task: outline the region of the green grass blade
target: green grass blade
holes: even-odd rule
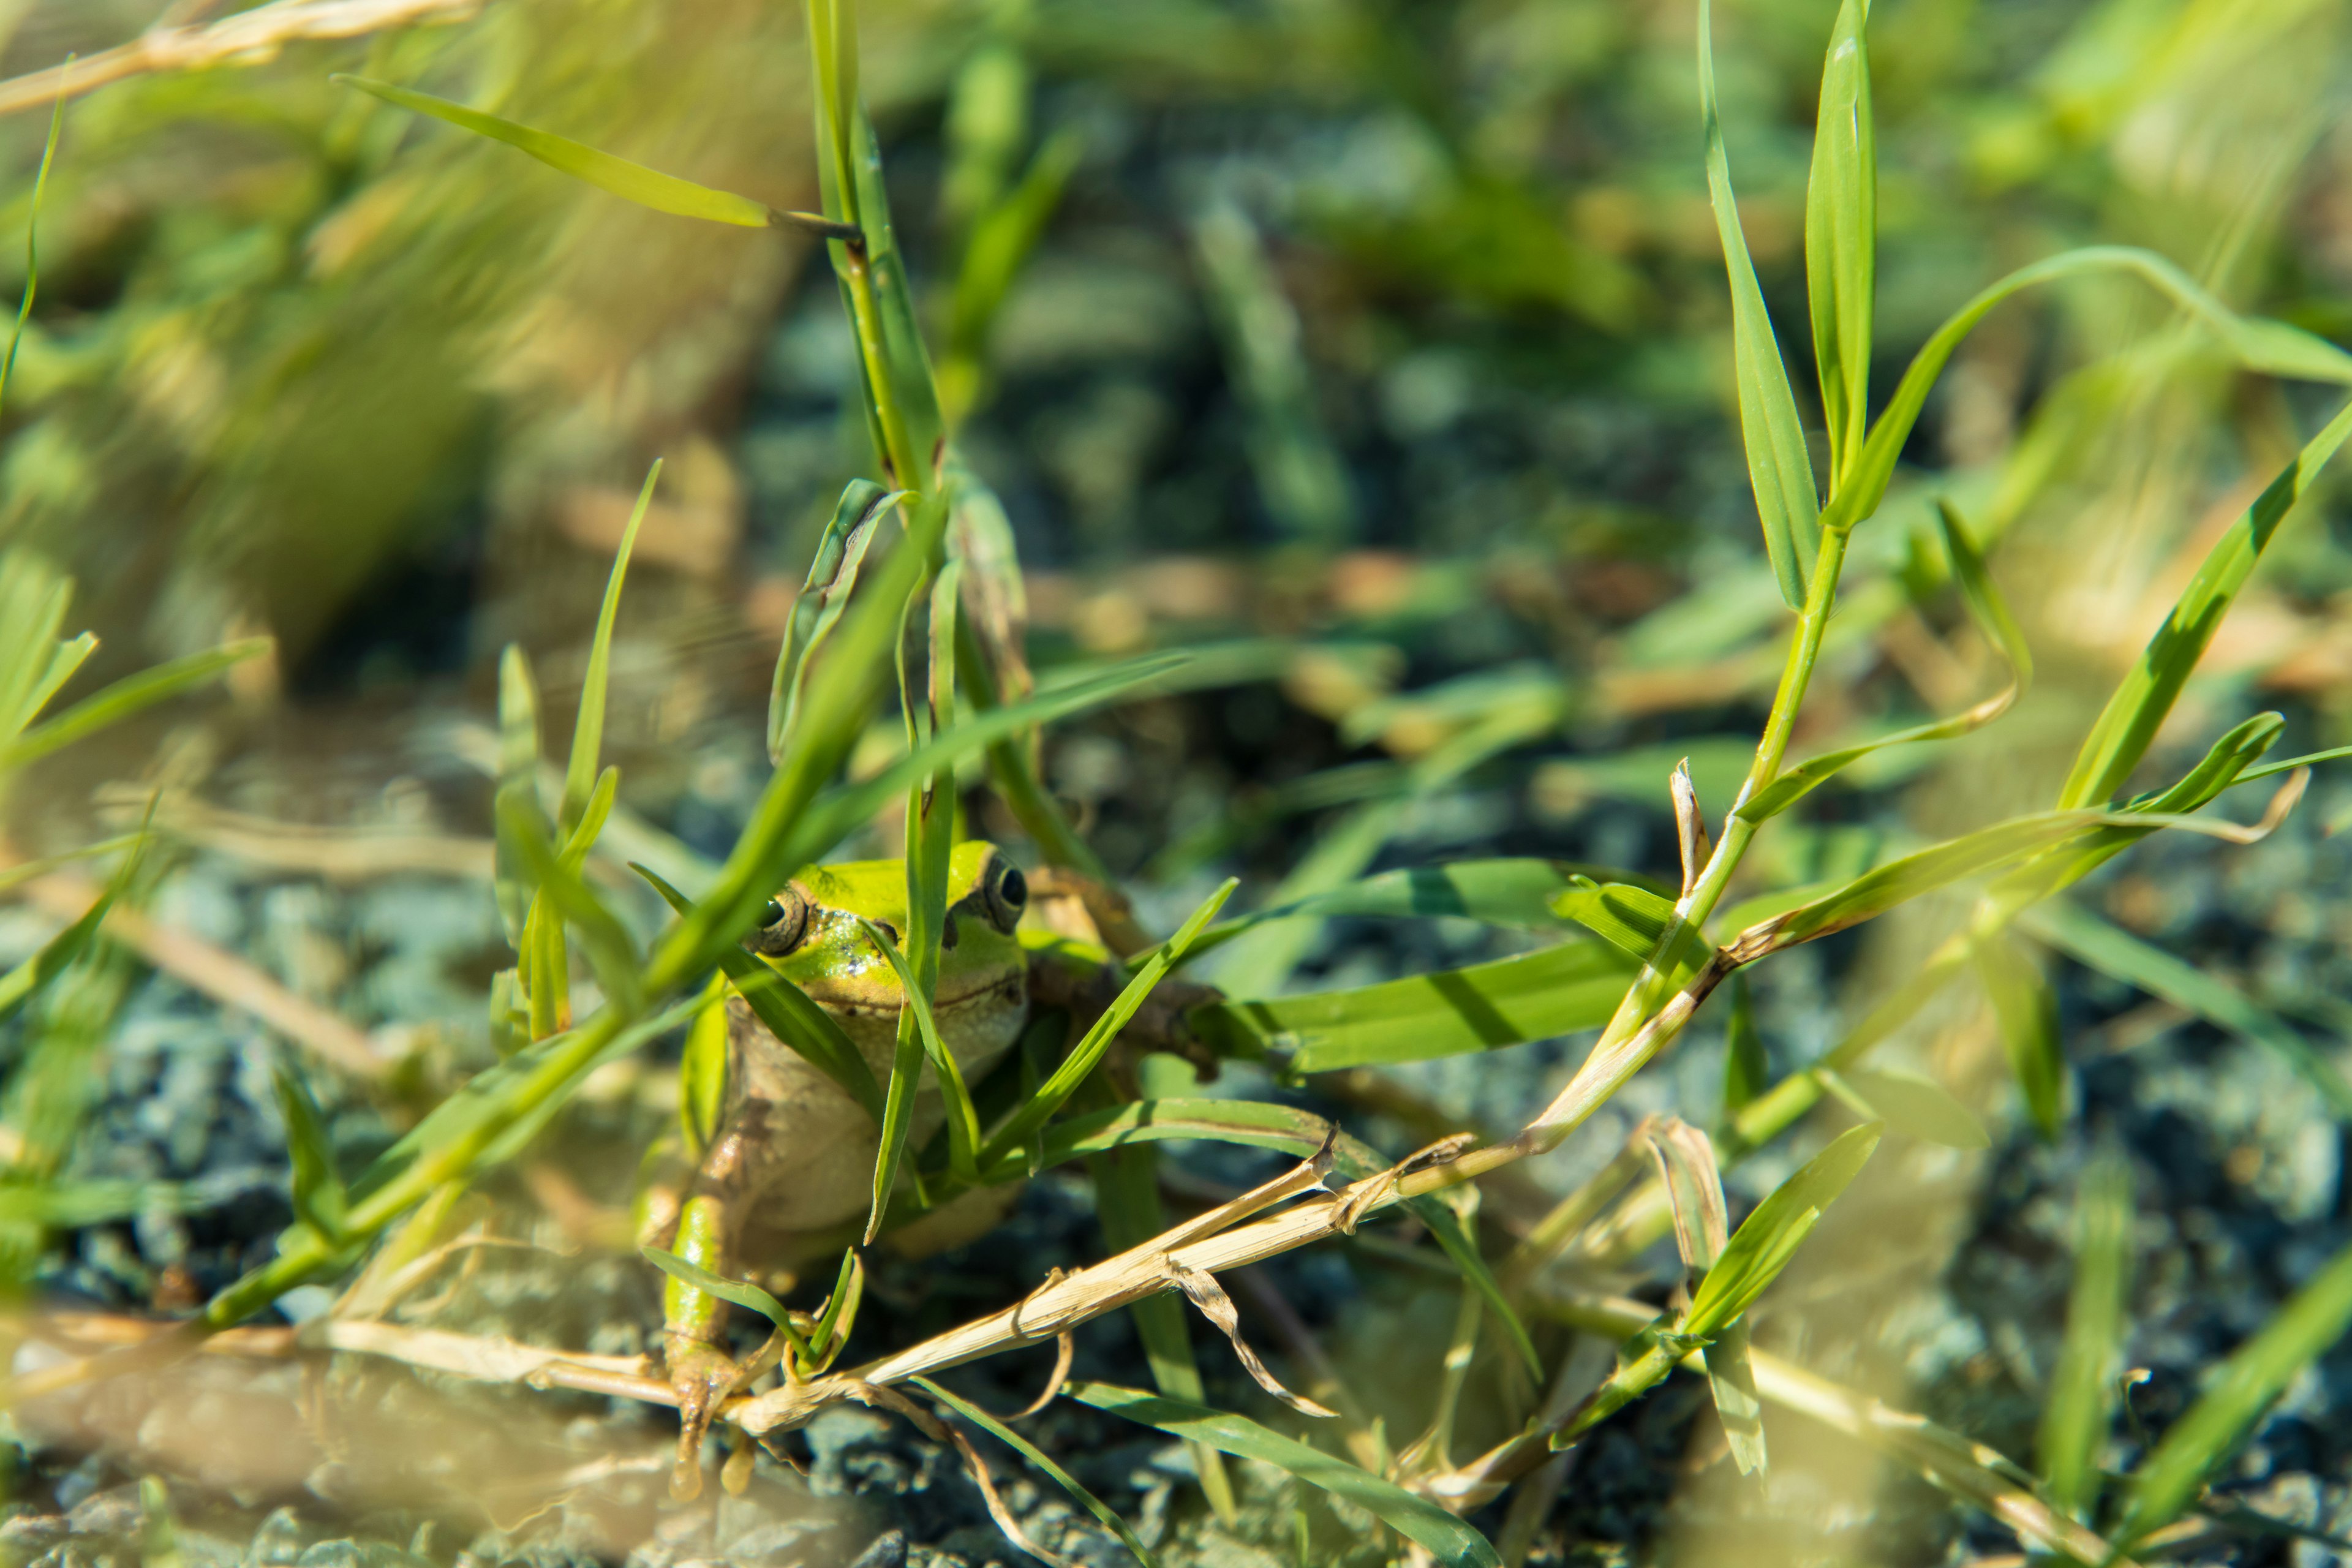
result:
[[[347,1210],[346,1190],[334,1164],[332,1149],[308,1087],[299,1075],[280,1065],[272,1076],[286,1135],[290,1171],[291,1205],[298,1225],[309,1225],[331,1243],[341,1240]]]
[[[238,664],[270,651],[275,645],[269,637],[247,638],[165,662],[112,683],[54,717],[29,729],[0,753],[0,766],[21,766],[115,723],[150,706],[205,683]]]
[[[976,1181],[975,1153],[980,1141],[978,1116],[959,1067],[938,1031],[929,999],[925,996],[908,962],[874,922],[860,920],[869,941],[896,972],[906,996],[905,1010],[911,1014],[922,1053],[932,1064],[947,1109],[950,1173],[959,1184],[968,1186]],[[887,1138],[881,1158],[889,1170],[877,1170],[875,1184],[877,1209],[894,1184],[897,1163],[903,1152],[904,1122],[898,1127],[898,1147],[892,1149]],[[901,1097],[901,1078],[895,1069],[885,1120],[886,1130],[892,1126],[892,1109]],[[910,1103],[915,1083],[910,1073],[905,1089]]]
[[[2340,1253],[2298,1290],[2259,1332],[2231,1355],[2190,1409],[2168,1429],[2153,1452],[2134,1474],[2125,1516],[2114,1534],[2122,1542],[2135,1542],[2174,1519],[2190,1503],[2206,1477],[2237,1450],[2268,1406],[2300,1372],[2337,1342],[2352,1323],[2352,1247]]]
[[[519,646],[509,644],[501,658],[499,689],[499,762],[497,793],[535,791],[539,755],[538,708],[536,689],[526,656]],[[502,834],[497,839],[493,890],[510,945],[520,952],[523,949],[525,921],[533,889],[522,865],[520,849]]]
[[[1876,198],[1874,131],[1866,40],[1867,0],[1842,0],[1824,60],[1805,214],[1805,250],[1812,338],[1835,488],[1859,459],[1865,429],[1874,281]]]
[[[1500,1568],[1500,1559],[1485,1537],[1465,1522],[1426,1500],[1349,1462],[1276,1433],[1247,1418],[1188,1402],[1153,1396],[1141,1391],[1097,1383],[1081,1383],[1069,1389],[1070,1397],[1124,1418],[1221,1449],[1234,1456],[1275,1465],[1301,1480],[1365,1510],[1452,1568]]]
[[[1499,858],[1454,862],[1385,872],[1286,904],[1278,905],[1221,922],[1202,932],[1188,953],[1194,960],[1268,921],[1298,916],[1464,919],[1499,927],[1559,932],[1579,924],[1554,910],[1550,901],[1582,879],[1617,883],[1629,881],[1632,873],[1584,863],[1537,858]],[[1643,891],[1661,893],[1663,885],[1642,885]]]
[[[758,1286],[723,1277],[672,1252],[649,1246],[639,1247],[640,1257],[658,1269],[691,1288],[763,1316],[786,1337],[805,1363],[811,1357],[809,1342],[792,1321],[788,1309],[769,1292]]]
[[[1158,1187],[1158,1152],[1147,1146],[1119,1147],[1089,1161],[1096,1185],[1097,1216],[1107,1248],[1116,1254],[1141,1245],[1164,1232],[1167,1226]],[[1135,1301],[1129,1308],[1157,1387],[1170,1399],[1196,1408],[1206,1399],[1180,1298],[1161,1292]],[[1230,1528],[1238,1519],[1237,1504],[1218,1444],[1194,1437],[1189,1446],[1203,1491],[1220,1521]]]
[[[2301,755],[2248,769],[2237,775],[2232,784],[2242,784],[2309,766],[2352,756],[2352,746],[2345,746]]]
[[[0,1022],[12,1017],[43,992],[88,951],[108,914],[127,889],[146,837],[143,830],[131,854],[88,910],[45,943],[39,951],[0,975]]]
[[[1748,470],[1770,562],[1783,599],[1791,611],[1802,607],[1813,557],[1821,510],[1810,458],[1787,373],[1740,226],[1717,106],[1711,48],[1709,0],[1700,0],[1697,52],[1706,177],[1730,287],[1738,399]]]
[[[1767,1089],[1771,1079],[1765,1046],[1755,1022],[1752,996],[1744,972],[1735,972],[1728,983],[1730,994],[1726,1026],[1726,1054],[1723,1076],[1723,1115],[1727,1123]]]
[[[861,479],[849,481],[824,527],[803,587],[793,605],[772,677],[768,721],[768,752],[772,764],[780,763],[792,733],[812,665],[845,611],[880,520],[905,494]]]
[[[1607,942],[1573,941],[1536,952],[1460,969],[1436,972],[1360,988],[1260,1000],[1234,1000],[1196,1008],[1187,1015],[1197,1037],[1222,1054],[1246,1057],[1287,1051],[1292,1069],[1303,1072],[1426,1059],[1502,1047],[1607,1023],[1640,964]]]
[[[2021,927],[2089,967],[2184,1009],[2231,1035],[2273,1053],[2314,1088],[2338,1121],[2352,1121],[2352,1085],[2335,1064],[2287,1023],[2224,980],[2146,942],[2072,900],[2052,900],[2026,910],[2018,918]]]
[[[602,772],[589,794],[580,817],[560,849],[561,863],[569,870],[579,873],[615,807],[619,773],[617,767],[608,766]]]
[[[1844,1190],[1874,1152],[1883,1130],[1877,1123],[1867,1123],[1842,1134],[1763,1200],[1735,1232],[1695,1292],[1683,1331],[1698,1337],[1711,1337],[1741,1315],[1781,1271],[1826,1207]]]
[[[2054,1138],[2063,1118],[2067,1075],[2055,994],[2032,953],[2006,931],[1996,931],[1976,945],[1972,957],[1992,1005],[2008,1058],[2031,1116],[2045,1139]]]
[[[630,1015],[636,1012],[644,1000],[639,959],[633,937],[575,869],[565,865],[550,839],[543,816],[535,798],[520,791],[501,790],[497,796],[496,810],[501,837],[512,842],[524,872],[563,921],[578,930],[605,994]],[[541,976],[533,975],[534,990]]]
[[[47,181],[60,136],[65,95],[62,77],[29,203],[26,241],[27,275],[18,313],[5,359],[0,361],[0,408],[5,408],[5,395],[36,298],[37,279],[37,237],[38,216]],[[70,65],[74,57],[68,54],[67,63]]]
[[[2169,261],[2153,252],[2120,247],[2096,247],[2068,251],[2023,267],[1981,290],[1944,323],[1915,355],[1895,394],[1869,434],[1852,476],[1843,481],[1822,518],[1824,528],[1850,529],[1876,511],[1934,384],[1961,342],[1991,310],[2021,290],[2038,284],[2090,272],[2118,269],[2136,273],[2204,322],[2243,365],[2273,374],[2338,384],[2352,383],[2352,356],[2308,333],[2278,322],[2244,318],[2232,313]]]
[[[1956,738],[1985,726],[2009,710],[2032,683],[2032,657],[2021,629],[1950,505],[1939,501],[1939,516],[1948,555],[1973,619],[2010,668],[2011,679],[2000,690],[1951,718],[1896,731],[1867,743],[1829,753],[1790,769],[1739,806],[1735,814],[1746,820],[1759,823],[1776,816],[1852,763],[1889,747]]]
[[[412,111],[431,116],[522,152],[554,169],[614,195],[662,213],[757,229],[781,224],[833,235],[839,227],[812,215],[780,212],[751,198],[694,184],[554,134],[408,89],[339,72],[329,79]]]
[[[2116,689],[2079,752],[2058,801],[2062,806],[2084,805],[2110,797],[2119,790],[2146,752],[2235,597],[2284,518],[2329,463],[2352,429],[2352,404],[2347,404],[2301,451],[2211,548],[2166,621]]]
[[[579,823],[598,773],[609,683],[611,647],[624,581],[637,534],[651,502],[663,464],[657,458],[649,469],[617,547],[593,633],[557,819],[560,836],[569,837]]]
[[[1156,1560],[1124,1520],[1023,1435],[978,1406],[957,1396],[929,1378],[916,1377],[910,1380],[936,1401],[1009,1446],[1056,1482],[1070,1497],[1117,1536],[1142,1568],[1157,1568]]]
[[[1455,1211],[1434,1196],[1426,1194],[1407,1200],[1406,1206],[1423,1223],[1475,1294],[1480,1297],[1502,1324],[1532,1375],[1541,1378],[1543,1367],[1528,1331],[1479,1250],[1475,1233]]]
[[[1114,1001],[1031,1098],[1017,1109],[989,1140],[981,1158],[991,1164],[1024,1145],[1084,1082],[1151,991],[1181,957],[1192,940],[1208,925],[1239,883],[1230,878],[1202,902],[1172,937],[1139,966]]]
[[[2131,1267],[2133,1207],[2130,1166],[2112,1149],[2102,1153],[2084,1171],[2075,1220],[2074,1268],[2064,1333],[2040,1425],[2037,1452],[2047,1494],[2053,1506],[2085,1522],[2094,1517],[2103,1478],[2099,1462],[2116,1398],[2126,1300]]]
[[[1892,1130],[1918,1140],[1948,1148],[1976,1150],[1990,1147],[1991,1136],[1975,1114],[1931,1079],[1911,1074],[1853,1068],[1834,1072],[1825,1068],[1819,1073],[1826,1089],[1868,1120],[1883,1121]]]
[[[834,1017],[781,973],[734,945],[719,949],[715,961],[722,973],[769,1032],[843,1087],[880,1124],[884,1117],[885,1099],[860,1051]],[[689,913],[694,906],[682,893],[642,864],[631,865],[681,917]]]
[[[846,1248],[835,1288],[823,1305],[810,1339],[819,1367],[831,1361],[853,1331],[863,1295],[866,1276],[862,1259],[855,1248]]]

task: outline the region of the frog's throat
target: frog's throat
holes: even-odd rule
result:
[[[995,999],[1017,1002],[1026,996],[1026,975],[1017,968],[992,979],[964,982],[961,989],[950,989],[950,979],[942,975],[931,1005],[935,1020],[943,1020],[959,1012]],[[896,1016],[899,1009],[898,1002],[875,1003],[832,997],[814,993],[811,997],[830,1012],[864,1016]]]

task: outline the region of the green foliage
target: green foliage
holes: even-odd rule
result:
[[[1191,1403],[1097,1383],[1074,1384],[1068,1394],[1085,1404],[1238,1457],[1275,1465],[1303,1481],[1362,1508],[1432,1554],[1437,1562],[1464,1568],[1499,1568],[1499,1559],[1485,1538],[1469,1525],[1424,1499],[1358,1467],[1274,1432],[1246,1418]]]

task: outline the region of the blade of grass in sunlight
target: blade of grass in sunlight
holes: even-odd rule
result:
[[[1940,1146],[1966,1150],[1989,1148],[1991,1137],[1978,1117],[1932,1079],[1909,1074],[1853,1068],[1834,1072],[1825,1068],[1820,1074],[1830,1091],[1868,1120],[1884,1121],[1892,1131]]]
[[[557,818],[558,837],[568,839],[579,825],[598,773],[609,683],[612,643],[623,586],[632,552],[659,478],[663,463],[657,458],[650,467],[617,547],[593,636]]]
[[[2262,1330],[2230,1355],[2189,1409],[2166,1431],[2152,1452],[2131,1475],[2125,1512],[2114,1533],[2120,1542],[2134,1543],[2179,1516],[2193,1500],[2204,1480],[2252,1435],[2263,1414],[2297,1374],[2336,1343],[2352,1323],[2352,1247],[2339,1253],[2298,1290]]]
[[[2067,1073],[2055,994],[2032,952],[2007,931],[1991,933],[1974,946],[1974,962],[1993,1007],[2009,1060],[2031,1117],[2045,1139],[2054,1138],[2063,1116]]]
[[[1134,1422],[1212,1446],[1234,1456],[1275,1465],[1300,1479],[1368,1510],[1450,1568],[1500,1568],[1500,1560],[1486,1539],[1471,1526],[1431,1502],[1352,1464],[1279,1435],[1249,1419],[1196,1404],[1150,1395],[1142,1391],[1092,1382],[1073,1384],[1068,1396]]]
[[[2077,903],[2056,898],[2024,911],[2018,921],[2028,931],[2090,967],[2189,1011],[2229,1033],[2271,1051],[2317,1089],[2337,1119],[2352,1119],[2352,1088],[2337,1067],[2292,1026],[2226,981],[2137,937]]]
[[[1034,1093],[1009,1117],[989,1139],[981,1157],[984,1163],[993,1163],[1022,1146],[1052,1117],[1094,1070],[1112,1043],[1160,980],[1181,959],[1193,939],[1208,925],[1239,883],[1229,878],[1194,910],[1174,935],[1139,967],[1114,1001]]]
[[[2100,1462],[2117,1394],[2125,1308],[2130,1278],[2134,1211],[2130,1167],[2122,1153],[2111,1149],[2099,1155],[2082,1172],[2074,1219],[2074,1268],[2064,1333],[2041,1418],[2036,1451],[2048,1496],[2055,1507],[2086,1522],[2095,1517],[2103,1475]]]
[[[539,757],[538,695],[526,654],[519,646],[509,644],[501,657],[499,688],[499,761],[497,793],[534,790]],[[516,847],[502,836],[497,842],[494,889],[509,943],[520,954],[525,945],[524,927],[532,896]]]
[[[1875,142],[1865,29],[1869,0],[1842,0],[1824,60],[1805,212],[1805,260],[1814,353],[1835,489],[1859,459],[1866,425],[1874,287],[1876,211]]]
[[[1616,948],[1598,941],[1573,941],[1518,957],[1351,989],[1259,1000],[1234,1000],[1196,1007],[1187,1016],[1197,1037],[1220,1054],[1247,1057],[1286,1051],[1291,1069],[1301,1072],[1431,1058],[1490,1049],[1602,1025],[1613,1011],[1638,963]]]
[[[909,1380],[943,1405],[1006,1444],[1049,1477],[1117,1537],[1143,1568],[1157,1568],[1157,1561],[1126,1521],[1027,1438],[975,1405],[959,1397],[929,1378],[918,1377]]]
[[[1118,1147],[1088,1161],[1095,1183],[1097,1216],[1107,1250],[1116,1254],[1140,1246],[1167,1228],[1160,1194],[1158,1152],[1150,1146]],[[1133,1302],[1129,1309],[1155,1384],[1163,1395],[1190,1408],[1200,1407],[1207,1396],[1179,1297],[1163,1291]],[[1189,1450],[1204,1495],[1218,1520],[1231,1529],[1240,1521],[1238,1500],[1219,1445],[1203,1437],[1187,1435]]]
[[[2080,750],[2058,800],[2063,807],[2105,800],[2119,791],[2147,749],[2233,601],[2282,522],[2352,433],[2352,404],[2347,404],[2301,451],[2211,548],[2165,622],[2116,689]]]
[[[2245,366],[2272,374],[2337,384],[2352,383],[2352,356],[2308,333],[2283,323],[2236,316],[2168,260],[2149,251],[2116,247],[2095,247],[2070,251],[2022,267],[1983,289],[1944,323],[1915,356],[1870,434],[1851,477],[1843,483],[1823,514],[1823,527],[1848,531],[1876,511],[1929,394],[1958,344],[1992,309],[2026,288],[2072,276],[2107,270],[2132,271],[2201,320]],[[2343,439],[2340,430],[2326,445],[2326,455]],[[2310,463],[2309,475],[2326,461],[2322,454]]]
[[[1750,479],[1770,561],[1785,604],[1793,611],[1803,605],[1813,563],[1821,508],[1811,460],[1784,363],[1742,232],[1717,107],[1711,45],[1709,0],[1700,0],[1697,40],[1698,76],[1707,184],[1731,289],[1735,368],[1741,427]]]
[[[332,1148],[324,1130],[316,1103],[299,1075],[280,1065],[272,1076],[286,1135],[290,1170],[290,1196],[297,1226],[310,1226],[331,1244],[342,1240],[348,1206],[345,1187],[335,1167]]]
[[[861,921],[870,944],[887,959],[905,989],[904,1009],[913,1016],[918,1055],[910,1065],[902,1052],[894,1068],[886,1105],[882,1141],[874,1180],[874,1205],[865,1239],[869,1245],[877,1234],[897,1174],[911,1120],[913,1097],[924,1059],[930,1061],[947,1108],[950,1177],[968,1186],[976,1180],[975,1151],[981,1137],[977,1115],[957,1063],[939,1033],[929,1002],[925,998],[909,964],[881,929],[869,921]]]
[[[1895,731],[1864,744],[1830,752],[1790,769],[1739,806],[1738,816],[1760,823],[1779,814],[1849,765],[1888,747],[1957,738],[1984,726],[2009,710],[2032,683],[2032,658],[2020,627],[1990,577],[1956,512],[1948,503],[1939,502],[1939,516],[1949,559],[1974,621],[2010,668],[2011,679],[2000,690],[1952,718]]]
[[[238,664],[270,652],[275,646],[271,638],[255,637],[159,664],[114,682],[58,714],[30,728],[0,752],[0,767],[21,766],[92,734],[154,704],[203,684]]]
[[[1818,1221],[1822,1212],[1842,1194],[1874,1152],[1882,1131],[1878,1124],[1868,1123],[1842,1134],[1759,1204],[1733,1235],[1693,1295],[1685,1331],[1710,1336],[1742,1314],[1780,1271]]]
[[[65,97],[62,77],[30,198],[26,240],[26,278],[16,319],[5,359],[0,361],[0,407],[5,407],[5,393],[36,298],[37,282],[37,232],[39,210],[60,134]],[[68,55],[66,68],[72,66],[74,56]]]
[[[1499,858],[1460,861],[1384,872],[1286,904],[1251,912],[1210,927],[1193,942],[1188,956],[1195,959],[1268,921],[1295,916],[1464,919],[1498,927],[1559,931],[1579,924],[1553,910],[1550,900],[1574,885],[1577,878],[1617,883],[1633,881],[1633,874],[1585,863],[1533,858]],[[1663,887],[1650,884],[1641,890],[1658,894]]]
[[[746,227],[794,226],[834,237],[840,227],[814,215],[781,211],[740,195],[693,184],[564,138],[425,93],[365,78],[338,73],[329,79],[402,108],[430,116],[514,148],[555,169],[615,196],[658,212]]]
[[[792,1321],[790,1311],[773,1295],[754,1284],[725,1278],[672,1252],[650,1246],[640,1246],[637,1252],[647,1262],[688,1287],[751,1310],[768,1320],[793,1348],[804,1366],[815,1359],[810,1342]]]
[[[804,584],[793,605],[772,677],[768,720],[768,754],[772,764],[779,763],[790,740],[810,669],[845,610],[877,528],[891,506],[905,498],[906,492],[891,492],[867,479],[852,479],[845,489],[822,533]]]

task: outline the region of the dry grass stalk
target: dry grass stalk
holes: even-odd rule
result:
[[[277,0],[207,24],[154,26],[133,40],[83,58],[0,81],[0,115],[50,107],[61,97],[71,99],[139,75],[268,60],[288,42],[358,37],[395,27],[460,20],[475,13],[482,0]]]

